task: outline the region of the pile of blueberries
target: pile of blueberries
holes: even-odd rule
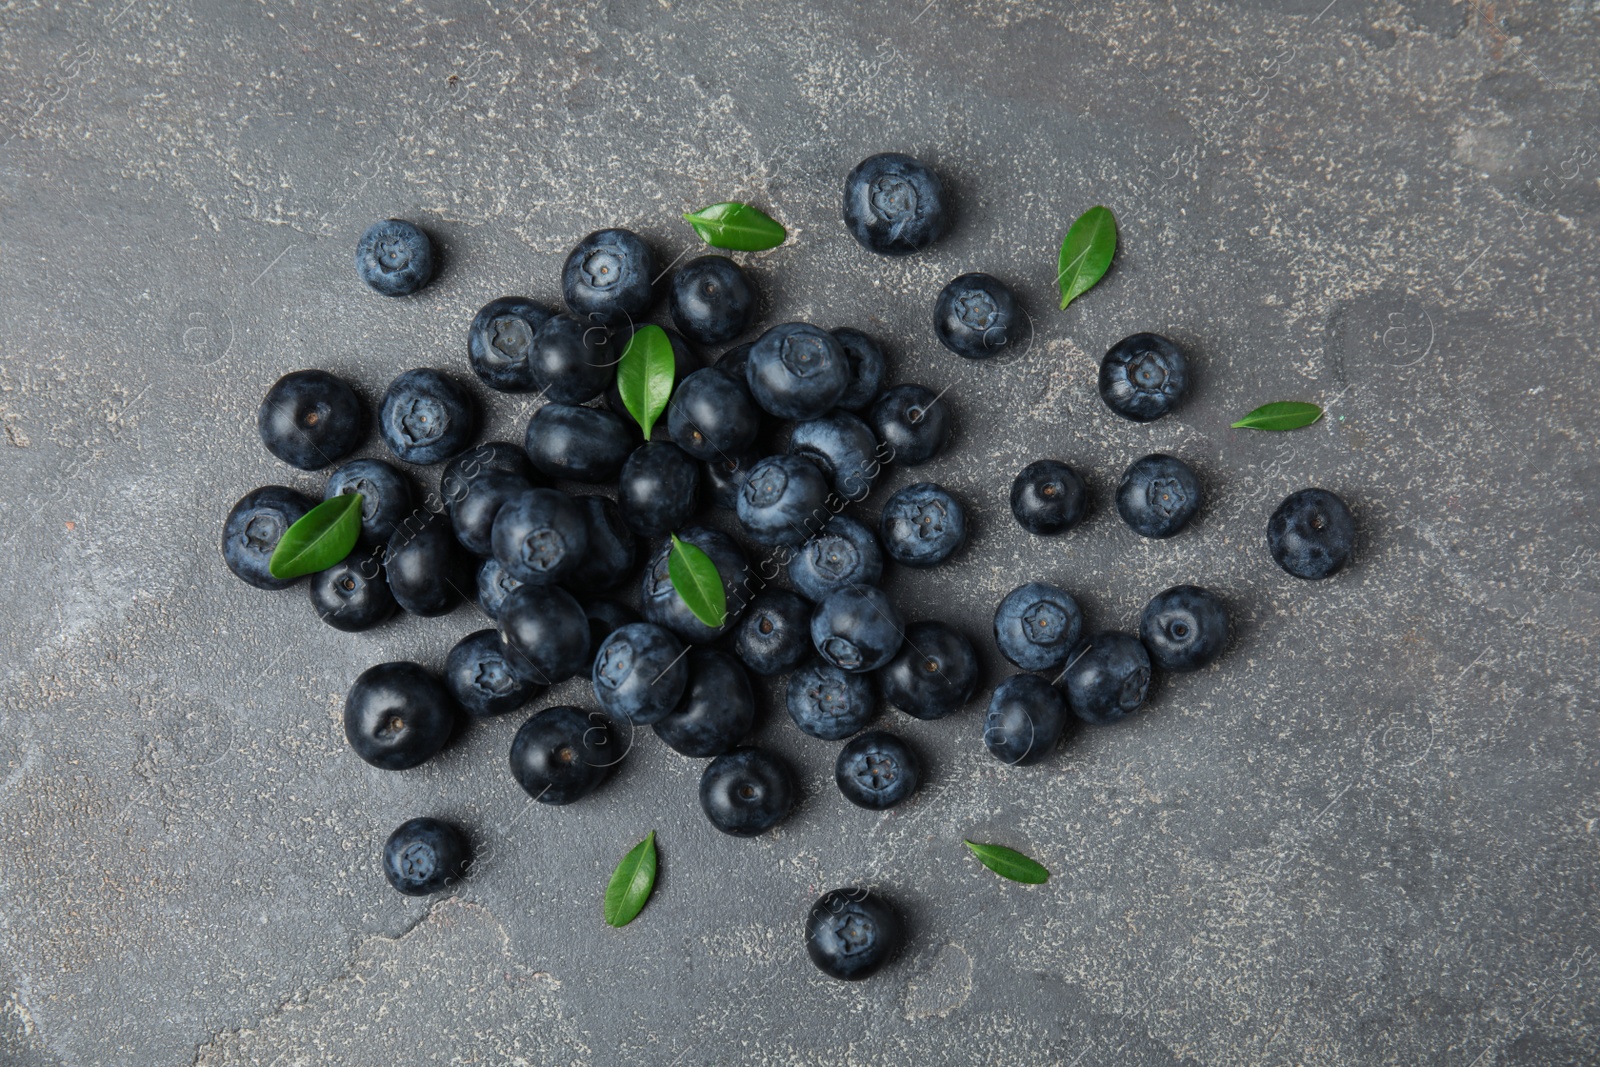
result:
[[[939,621],[906,621],[879,585],[887,562],[922,569],[949,561],[968,537],[962,501],[927,480],[895,491],[873,525],[845,512],[868,495],[887,464],[922,465],[945,448],[951,420],[943,396],[917,383],[887,387],[884,351],[858,329],[782,323],[702,367],[690,346],[723,346],[752,328],[758,294],[743,267],[718,254],[689,260],[660,288],[653,250],[634,232],[609,228],[586,236],[564,261],[561,312],[516,296],[492,300],[473,317],[466,342],[470,369],[492,390],[542,396],[522,443],[475,442],[481,420],[475,395],[444,369],[408,369],[387,386],[375,423],[394,460],[417,467],[443,463],[436,493],[420,497],[404,470],[379,458],[342,462],[367,439],[368,413],[350,384],[322,370],[295,371],[272,385],[258,411],[260,439],[276,457],[304,471],[334,467],[323,494],[361,493],[361,544],[345,561],[309,577],[310,602],[326,624],[352,632],[379,625],[398,610],[427,617],[451,612],[467,591],[496,626],[468,634],[450,651],[442,677],[414,662],[381,663],[360,674],[348,693],[343,722],[353,751],[379,769],[410,769],[440,752],[462,720],[517,711],[566,678],[589,675],[597,710],[561,705],[538,710],[518,729],[509,751],[512,775],[538,802],[574,803],[601,785],[625,754],[613,723],[649,727],[676,752],[706,760],[699,798],[710,823],[732,836],[760,835],[788,817],[798,798],[793,775],[781,756],[748,742],[758,715],[749,675],[788,675],[784,703],[800,731],[841,745],[834,775],[843,796],[866,809],[889,809],[915,792],[922,773],[916,752],[894,733],[870,728],[884,702],[920,719],[939,719],[965,706],[980,686],[978,662],[968,636]],[[1115,722],[1143,705],[1153,670],[1193,671],[1219,656],[1229,638],[1226,606],[1210,591],[1186,584],[1160,593],[1144,611],[1139,634],[1084,634],[1083,613],[1065,590],[1033,581],[1007,594],[993,617],[997,648],[1022,671],[994,689],[982,734],[989,751],[1008,764],[1035,763],[1052,751],[1072,721]],[[944,233],[950,220],[938,175],[911,157],[886,153],[861,162],[845,180],[843,220],[863,247],[885,256],[915,253]],[[807,952],[824,971],[846,979],[870,975],[897,949],[902,924],[885,898],[864,889],[837,889],[819,900],[806,921]],[[1189,367],[1179,346],[1151,333],[1113,345],[1100,367],[1100,394],[1115,413],[1140,422],[1162,417],[1185,393]],[[1268,525],[1270,552],[1291,574],[1326,578],[1350,558],[1354,523],[1337,496],[1313,488],[1289,498]],[[957,356],[987,359],[1015,337],[1022,314],[1009,288],[988,274],[962,274],[936,298],[934,333]],[[617,392],[616,364],[665,288],[677,374],[661,431],[644,441]],[[1178,533],[1202,505],[1200,482],[1180,459],[1151,454],[1130,465],[1115,495],[1118,512],[1134,531],[1153,539]],[[314,504],[294,489],[270,485],[245,495],[226,518],[222,555],[236,576],[262,589],[282,589],[267,563],[282,533]],[[399,826],[384,848],[384,873],[401,893],[431,894],[464,874],[470,855],[458,829],[424,817]],[[359,240],[357,274],[378,293],[403,297],[429,283],[435,258],[428,236],[409,222],[381,220]],[[1070,466],[1044,458],[1018,473],[1010,497],[1015,519],[1034,535],[1059,535],[1084,519],[1090,497]],[[674,588],[668,569],[672,535],[701,549],[717,567],[729,610],[719,627],[700,621]],[[704,505],[730,513],[741,539],[698,521]],[[614,496],[554,486],[614,486]],[[632,587],[638,608],[612,597]]]

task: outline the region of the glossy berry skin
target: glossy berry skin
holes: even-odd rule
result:
[[[404,462],[425,465],[449,459],[467,448],[479,427],[478,403],[467,389],[444,372],[430,368],[418,368],[403,373],[390,383],[380,409],[379,426],[382,437],[395,456]]]
[[[876,586],[882,577],[883,558],[876,536],[868,527],[848,516],[839,513],[831,519],[821,533],[807,541],[789,562],[788,573],[791,583],[802,593],[813,600],[821,600],[837,589],[855,586]]]
[[[591,676],[592,687],[597,700],[608,715],[636,725],[652,725],[669,715],[677,705],[689,683],[689,667],[682,643],[670,632],[649,622],[623,625],[608,636],[595,655]]]
[[[749,598],[749,574],[745,555],[733,539],[721,531],[699,526],[687,526],[678,531],[679,539],[704,551],[715,566],[723,586],[726,603],[726,616],[721,627],[712,628],[694,616],[670,581],[670,539],[663,539],[647,561],[641,581],[641,606],[646,619],[673,632],[682,640],[694,643],[709,642],[727,633],[737,625]]]
[[[875,436],[885,446],[884,461],[910,466],[920,465],[940,453],[950,437],[950,421],[948,409],[939,395],[924,386],[904,383],[885,391],[870,408],[867,421]]]
[[[737,658],[718,650],[695,648],[689,652],[689,683],[680,702],[669,715],[653,724],[654,731],[661,740],[682,755],[699,758],[714,757],[734,747],[752,731],[755,719],[754,697],[747,674]]]
[[[562,581],[581,567],[588,551],[587,522],[583,511],[568,494],[556,489],[528,489],[507,502],[494,519],[492,537],[493,553],[510,576],[526,584],[547,585]]]
[[[754,598],[739,624],[735,639],[735,650],[748,669],[764,676],[782,674],[799,665],[814,653],[810,637],[810,619],[815,607],[811,602],[788,590],[766,589]]]
[[[399,533],[388,543],[384,560],[384,568],[390,590],[399,606],[410,614],[427,617],[446,614],[454,608],[467,586],[466,572],[461,563],[458,544],[446,515],[429,513],[424,521]]]
[[[868,726],[877,716],[874,687],[871,674],[846,672],[820,659],[816,659],[797,670],[790,676],[786,689],[786,708],[798,728],[809,736],[831,741],[847,738]]]
[[[640,537],[657,537],[677,528],[692,517],[698,505],[700,465],[677,445],[666,442],[649,442],[632,451],[623,467],[618,484],[617,499],[624,521]]]
[[[1064,590],[1046,583],[1030,582],[1014,589],[998,604],[994,618],[994,638],[999,651],[1008,661],[1025,671],[1054,672],[1063,667],[1082,636],[1083,614],[1077,602]]]
[[[433,277],[435,264],[431,241],[421,229],[404,220],[388,219],[373,223],[359,239],[355,252],[355,268],[360,279],[378,294],[394,297],[409,295],[426,286]]]
[[[461,713],[443,682],[419,665],[409,662],[389,662],[370,667],[358,677],[347,695],[343,718],[346,738],[357,755],[370,765],[385,770],[403,770],[419,765],[438,753],[450,739]]]
[[[612,600],[596,600],[584,603],[584,609],[589,625],[591,651],[596,653],[612,633],[624,626],[642,621],[640,615],[630,607]],[[583,674],[592,674],[594,656],[592,654]]]
[[[732,260],[720,255],[706,255],[690,260],[674,274],[669,295],[669,309],[674,323],[685,336],[702,345],[716,345],[726,343],[749,328],[754,318],[757,302],[756,292],[742,268]]]
[[[1150,658],[1143,644],[1133,636],[1118,632],[1101,632],[1087,639],[1072,653],[1062,679],[1069,707],[1081,719],[1092,724],[1105,724],[1115,722],[1138,710],[1145,702],[1152,675]]]
[[[475,556],[486,557],[493,553],[492,533],[495,520],[505,505],[519,498],[533,488],[523,477],[499,471],[485,471],[466,485],[466,490],[456,499],[449,501],[448,509],[453,529],[460,544]]]
[[[831,517],[826,505],[829,495],[828,483],[816,465],[802,456],[778,455],[764,458],[752,467],[738,499],[736,510],[742,526],[753,539],[765,545],[799,545],[807,539]]]
[[[879,688],[885,701],[918,719],[931,720],[942,718],[958,710],[972,698],[980,679],[979,665],[971,642],[957,630],[938,621],[921,621],[906,628],[904,642],[896,656],[878,672]]]
[[[542,480],[524,449],[510,442],[492,441],[480,443],[457,454],[444,465],[440,477],[439,494],[446,506],[461,498],[474,480],[488,472],[496,471],[517,476],[532,486],[540,485]]]
[[[472,717],[488,717],[516,710],[541,695],[545,687],[522,677],[515,672],[508,661],[508,653],[497,629],[482,629],[463,637],[451,650],[446,661],[445,682],[455,700]]]
[[[870,586],[853,586],[835,590],[818,603],[811,622],[812,640],[819,654],[832,665],[844,671],[863,672],[875,670],[888,662],[899,649],[903,638],[903,619],[884,591]]]
[[[590,483],[605,483],[616,479],[629,455],[638,444],[638,433],[622,418],[606,409],[553,402],[539,408],[530,419],[525,438],[525,450],[536,468],[546,476]]]
[[[847,501],[860,501],[869,495],[882,468],[879,443],[868,426],[856,416],[844,411],[834,411],[825,416],[796,424],[791,435],[789,452],[809,458],[822,472],[838,495]]]
[[[264,486],[251,491],[236,503],[225,520],[221,549],[224,562],[235,576],[259,589],[272,590],[285,588],[299,579],[276,579],[269,571],[270,558],[284,532],[314,506],[314,502],[294,489],[281,486]]]
[[[1226,606],[1222,599],[1207,589],[1192,585],[1179,585],[1157,594],[1144,609],[1140,622],[1140,638],[1154,666],[1169,672],[1185,672],[1200,669],[1215,660],[1225,648],[1229,637],[1229,626]]]
[[[567,587],[583,595],[590,595],[617,587],[632,572],[637,558],[637,545],[635,536],[622,520],[620,511],[615,502],[606,497],[585,495],[572,498],[584,517],[586,532],[586,550],[575,567],[562,581]]]
[[[422,817],[409,820],[396,828],[386,840],[382,859],[385,878],[396,891],[409,896],[426,896],[443,890],[466,876],[471,852],[465,837],[457,828],[436,818]]]
[[[797,797],[792,774],[786,762],[774,753],[750,745],[733,749],[718,756],[705,767],[699,786],[699,797],[702,809],[716,829],[732,836],[749,837],[764,833],[787,817],[796,805]]]
[[[510,751],[510,763],[513,775],[521,787],[538,802],[553,805],[569,804],[589,795],[607,779],[622,756],[609,723],[603,715],[570,706],[554,706],[538,712],[525,722],[514,737]]]
[[[862,331],[849,327],[841,327],[830,331],[845,353],[850,373],[850,383],[845,392],[836,403],[836,407],[857,413],[868,407],[879,395],[886,373],[886,360],[882,349],[876,341]]]
[[[1320,488],[1309,488],[1295,492],[1283,501],[1269,520],[1267,535],[1269,551],[1276,562],[1290,575],[1307,580],[1323,580],[1343,569],[1353,557],[1356,534],[1355,520],[1348,506],[1336,494]]]
[[[368,545],[380,545],[390,539],[396,530],[414,511],[414,495],[411,482],[407,475],[390,464],[378,459],[357,459],[344,464],[330,475],[324,491],[324,500],[343,494],[361,493],[361,541]]]
[[[640,235],[618,227],[589,233],[568,255],[562,271],[563,297],[571,315],[585,322],[619,326],[643,321],[655,299],[653,283],[657,273],[652,252]]]
[[[754,346],[754,342],[746,342],[727,351],[715,361],[714,367],[738,381],[747,381],[747,371],[749,355]]]
[[[958,276],[946,285],[937,299],[934,312],[934,331],[939,340],[947,349],[966,359],[987,359],[1012,349],[1026,337],[1025,318],[1009,287],[991,275],[975,272]]]
[[[521,393],[537,390],[538,386],[531,362],[534,338],[538,330],[555,313],[550,309],[520,297],[502,297],[487,304],[477,312],[469,328],[468,339],[469,364],[474,372],[485,385],[500,392]]]
[[[366,434],[365,407],[348,382],[323,370],[300,370],[284,376],[272,385],[258,408],[258,432],[263,445],[280,460],[301,470],[318,470],[335,463],[360,446]]]
[[[901,738],[883,731],[869,731],[852,739],[843,746],[836,760],[835,781],[844,797],[857,806],[871,810],[886,810],[906,800],[918,787],[921,774],[921,763],[913,749]]]
[[[497,622],[509,665],[524,680],[547,686],[584,673],[591,661],[590,626],[586,611],[569,592],[558,587],[522,585],[507,596],[501,605]]]
[[[725,455],[704,463],[702,469],[702,481],[706,488],[706,493],[712,506],[728,510],[736,510],[739,496],[748,477],[750,469],[762,457],[753,450],[743,453]]]
[[[1203,491],[1196,473],[1180,459],[1158,453],[1145,456],[1131,464],[1123,476],[1116,494],[1117,509],[1124,522],[1140,536],[1157,539],[1173,536],[1184,528],[1199,510],[1203,501]]]
[[[534,337],[529,362],[533,378],[548,400],[573,404],[583,404],[603,394],[615,377],[615,368],[623,350],[607,327],[567,315],[554,315],[541,326]]]
[[[935,171],[912,157],[898,153],[883,153],[866,158],[855,166],[845,178],[842,214],[847,229],[862,247],[877,254],[895,256],[908,255],[927,247],[945,233],[948,223],[943,185]]]
[[[1189,377],[1186,358],[1182,350],[1169,339],[1153,333],[1139,333],[1126,338],[1114,345],[1103,358],[1099,372],[1099,393],[1106,405],[1119,416],[1137,422],[1148,422],[1167,414],[1182,398],[1188,386]]]
[[[984,742],[990,753],[1001,762],[1012,765],[1026,765],[1039,762],[1055,748],[1067,728],[1069,720],[1065,703],[1059,691],[1042,677],[1034,674],[1019,674],[1008,678],[997,687],[992,695],[985,717]]]
[[[966,543],[967,529],[964,507],[949,493],[934,483],[922,482],[902,487],[886,502],[880,519],[880,539],[885,552],[894,560],[904,565],[919,568],[932,567],[949,558]]]
[[[358,550],[341,562],[310,576],[308,588],[312,608],[324,622],[342,631],[357,632],[369,629],[390,618],[398,608],[385,576],[382,563],[383,548],[378,546],[364,550]]]
[[[905,937],[904,926],[897,912],[887,900],[868,890],[854,887],[830,890],[814,904],[805,922],[805,942],[809,958],[826,976],[847,981],[858,981],[871,977],[901,949]]]
[[[750,351],[746,368],[746,381],[756,403],[765,411],[779,418],[800,421],[821,417],[834,407],[850,385],[849,363],[839,342],[829,333],[808,323],[792,322],[773,327],[758,339]]]
[[[1084,480],[1069,466],[1056,460],[1042,459],[1026,465],[1014,479],[1010,494],[1010,504],[1013,515],[1020,526],[1029,533],[1044,536],[1059,534],[1077,525],[1088,513],[1088,491]]]
[[[476,588],[477,592],[476,597],[478,605],[483,612],[492,619],[497,619],[500,608],[506,597],[523,584],[508,575],[498,561],[491,557],[482,562],[477,572]]]
[[[761,424],[760,411],[751,397],[745,382],[733,379],[716,368],[701,368],[678,384],[667,411],[667,426],[673,441],[688,454],[703,461],[712,461],[726,455],[736,455],[745,452],[755,440]]]

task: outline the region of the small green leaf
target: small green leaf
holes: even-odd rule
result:
[[[1116,222],[1110,210],[1102,206],[1094,206],[1073,221],[1064,239],[1059,254],[1057,281],[1061,296],[1060,308],[1064,309],[1075,299],[1091,288],[1104,276],[1113,258],[1117,245]]]
[[[697,619],[709,627],[720,628],[726,618],[726,593],[720,576],[714,563],[707,554],[695,545],[681,540],[673,533],[668,563],[670,582]]]
[[[327,569],[344,560],[355,546],[360,532],[362,496],[359,492],[336,495],[315,506],[284,532],[269,559],[269,573],[276,579],[290,579]]]
[[[762,251],[782,244],[787,235],[783,226],[758,209],[741,203],[729,202],[714,204],[683,216],[707,244],[719,248],[743,251]]]
[[[1231,428],[1245,428],[1270,431],[1285,431],[1301,428],[1317,422],[1324,412],[1318,405],[1305,402],[1275,402],[1260,406],[1238,421],[1231,424]]]
[[[1003,877],[1023,884],[1043,884],[1049,880],[1050,875],[1047,869],[1032,859],[1012,849],[997,845],[975,843],[966,839],[965,844],[984,866]]]
[[[645,325],[634,332],[618,364],[617,373],[618,390],[624,405],[642,429],[645,439],[649,439],[655,423],[667,406],[673,388],[676,367],[671,343],[661,326]]]
[[[605,892],[603,912],[605,922],[614,927],[622,927],[631,922],[641,911],[652,893],[657,873],[657,854],[654,830],[648,836],[625,855],[612,874]]]

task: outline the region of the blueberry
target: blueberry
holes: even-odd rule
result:
[[[847,981],[863,980],[874,974],[901,949],[905,936],[902,921],[891,904],[873,892],[858,888],[842,888],[829,891],[814,904],[805,922],[805,938],[807,953],[814,964],[828,976]]]
[[[510,576],[526,584],[547,585],[562,581],[581,567],[588,549],[587,523],[584,513],[569,495],[558,490],[541,488],[527,490],[505,504],[494,520],[492,538],[493,553]]]
[[[730,259],[717,255],[705,255],[689,261],[676,271],[670,288],[669,303],[671,316],[678,330],[701,345],[713,345],[725,343],[748,329],[754,318],[757,301],[755,290],[742,269]]]
[[[701,808],[715,827],[726,834],[743,837],[756,836],[772,828],[790,814],[797,800],[792,773],[780,756],[759,748],[746,746],[723,753],[711,761],[702,773],[699,789]]]
[[[750,351],[754,348],[754,342],[747,342],[726,351],[716,362],[714,367],[738,381],[747,381],[747,369]]]
[[[324,500],[341,494],[361,493],[361,540],[368,545],[380,545],[390,539],[398,528],[414,511],[414,496],[411,481],[402,471],[383,461],[375,459],[359,459],[344,464],[331,474],[324,491]]]
[[[745,670],[733,656],[718,650],[696,648],[689,652],[689,682],[681,701],[668,716],[654,723],[653,728],[658,737],[681,755],[699,758],[714,757],[732,748],[750,733],[755,721],[754,696]]]
[[[339,377],[322,370],[301,370],[282,376],[269,390],[258,408],[258,431],[262,443],[275,457],[294,467],[309,471],[321,469],[338,461],[360,446],[365,435],[366,423],[364,405],[349,384]]]
[[[824,740],[841,740],[864,729],[878,714],[871,674],[846,672],[817,658],[790,675],[786,690],[786,707],[795,724],[806,734]]]
[[[382,563],[383,550],[380,546],[356,552],[331,567],[311,575],[308,585],[311,604],[322,620],[337,629],[348,632],[364,631],[384,621],[393,615],[398,607],[385,576]]]
[[[443,682],[422,667],[412,662],[386,662],[367,669],[356,679],[347,696],[343,715],[346,738],[357,755],[372,766],[386,770],[403,770],[419,765],[438,753],[449,740],[459,718],[459,709]]]
[[[663,331],[669,340],[674,355],[674,388],[697,370],[703,369],[703,365],[691,350],[688,344],[675,330],[664,327]],[[614,375],[606,391],[606,405],[613,413],[625,419],[632,425],[635,421],[623,402]],[[613,341],[618,360],[626,349],[631,332]],[[666,422],[658,420],[656,426],[666,430]]]
[[[506,648],[506,659],[516,673],[526,680],[548,686],[583,673],[589,664],[592,651],[588,616],[571,593],[558,587],[522,585],[507,596],[501,605],[498,617],[499,631]]]
[[[841,514],[833,517],[819,534],[807,541],[789,562],[788,573],[791,583],[802,593],[814,600],[821,600],[836,589],[855,586],[876,586],[882,577],[883,558],[876,536],[869,528],[851,517]]]
[[[446,614],[454,608],[468,580],[462,568],[456,539],[446,518],[443,514],[427,513],[426,517],[396,534],[387,545],[384,560],[384,568],[390,590],[399,606],[410,614],[427,617]]]
[[[934,314],[934,330],[939,340],[947,349],[967,359],[985,359],[999,354],[1025,337],[1024,316],[1010,289],[997,278],[980,271],[959,276],[946,285],[937,299]]]
[[[458,454],[447,462],[441,471],[439,495],[447,506],[465,494],[470,483],[487,472],[495,471],[516,475],[534,487],[542,482],[524,449],[510,442],[494,441],[481,443]]]
[[[583,606],[589,625],[591,652],[596,653],[612,633],[624,626],[642,621],[640,615],[631,608],[615,601],[603,599],[588,602]],[[592,674],[594,656],[592,654],[583,673]]]
[[[1039,762],[1053,750],[1066,730],[1068,719],[1064,702],[1059,691],[1041,676],[1033,674],[1020,674],[1008,678],[997,687],[992,695],[985,718],[984,742],[991,754],[1002,762],[1013,765],[1025,765]]]
[[[1064,666],[1082,636],[1083,615],[1077,602],[1062,589],[1041,582],[1031,582],[1013,589],[998,605],[994,618],[994,637],[998,649],[1007,660],[1025,671],[1054,672]]]
[[[539,386],[531,362],[534,337],[541,326],[552,317],[553,312],[545,307],[520,297],[503,297],[490,302],[478,311],[469,327],[468,342],[469,361],[474,372],[484,384],[498,391],[516,393],[535,391]]]
[[[477,431],[479,419],[477,402],[469,391],[444,372],[429,368],[418,368],[403,373],[390,383],[381,406],[379,420],[381,434],[391,451],[404,462],[426,465],[449,459],[466,448]]]
[[[738,622],[746,606],[751,582],[745,555],[733,539],[721,531],[699,526],[689,526],[678,530],[679,539],[704,551],[715,566],[723,586],[726,602],[726,616],[721,627],[713,628],[696,618],[671,583],[669,564],[671,540],[664,540],[652,554],[646,565],[641,584],[642,610],[646,619],[673,632],[685,641],[696,643],[709,642],[730,631]]]
[[[379,294],[394,297],[409,295],[426,286],[434,275],[434,256],[431,241],[423,231],[411,223],[395,219],[377,221],[365,231],[358,242],[355,254],[355,266],[360,279]]]
[[[587,322],[617,325],[643,320],[655,299],[653,284],[656,270],[652,252],[643,239],[631,231],[619,228],[591,232],[567,255],[562,274],[564,300],[572,315]]]
[[[874,671],[888,662],[899,649],[903,638],[903,620],[883,590],[869,586],[854,586],[834,590],[817,604],[810,626],[813,643],[821,656],[835,667],[850,672]]]
[[[979,683],[980,671],[973,645],[963,634],[946,624],[935,621],[921,621],[906,628],[904,643],[895,657],[878,672],[880,690],[886,702],[919,719],[930,720],[942,718],[958,710],[971,699]]]
[[[540,327],[534,338],[529,360],[533,378],[548,400],[581,405],[603,394],[615,378],[615,367],[624,350],[606,327],[568,315],[554,315]]]
[[[664,442],[648,442],[631,452],[623,467],[618,484],[617,499],[625,522],[637,535],[655,537],[667,533],[687,521],[697,509],[700,467],[696,461],[675,444]]]
[[[1345,567],[1353,556],[1356,533],[1354,517],[1343,500],[1331,492],[1318,488],[1308,488],[1295,492],[1283,501],[1273,514],[1267,527],[1267,542],[1272,557],[1289,575],[1308,580],[1327,579]]]
[[[752,451],[743,453],[720,456],[704,463],[702,473],[711,505],[728,510],[736,510],[739,496],[748,477],[750,469],[762,456]]]
[[[236,577],[260,589],[273,590],[285,588],[298,579],[276,579],[269,572],[270,558],[284,532],[314,506],[314,502],[294,489],[281,486],[265,486],[253,490],[238,501],[230,511],[225,522],[221,546],[224,562]]]
[[[476,556],[485,557],[493,553],[492,533],[495,520],[506,504],[518,499],[533,488],[527,480],[517,475],[492,470],[485,471],[466,485],[466,492],[448,502],[448,510],[454,532],[461,545]]]
[[[967,530],[964,508],[950,493],[934,483],[922,482],[904,487],[892,495],[883,508],[880,524],[880,539],[887,554],[901,564],[918,568],[935,566],[951,556],[965,544]]]
[[[947,218],[942,182],[934,171],[913,157],[897,153],[883,153],[869,157],[855,166],[844,181],[843,218],[847,229],[866,250],[883,255],[908,255],[927,247],[946,232]]]
[[[496,629],[482,629],[462,638],[451,650],[446,661],[445,681],[455,699],[469,715],[480,717],[493,716],[516,710],[544,693],[544,686],[523,678],[512,669],[505,644]]]
[[[670,631],[648,622],[624,625],[611,633],[600,647],[594,659],[591,677],[593,691],[602,709],[608,714],[636,725],[650,725],[668,716],[680,700],[689,682],[689,669],[683,644]]]
[[[745,452],[754,441],[760,428],[760,414],[743,381],[736,381],[715,368],[702,368],[677,385],[667,412],[667,425],[673,441],[686,452],[697,459],[708,461]]]
[[[1169,339],[1153,333],[1141,333],[1127,337],[1113,346],[1103,358],[1099,373],[1099,390],[1101,398],[1113,412],[1131,421],[1148,422],[1163,416],[1180,401],[1188,385],[1187,359],[1181,349]]]
[[[791,435],[789,452],[811,459],[823,473],[836,493],[845,500],[860,501],[869,495],[883,464],[877,439],[862,420],[847,412],[836,411],[824,416],[796,424]]]
[[[1146,699],[1151,679],[1151,661],[1143,644],[1133,636],[1118,632],[1103,632],[1086,639],[1072,654],[1062,677],[1068,704],[1079,718],[1090,723],[1103,724],[1117,721],[1138,710]]]
[[[383,851],[383,868],[386,879],[395,890],[409,896],[426,896],[446,888],[467,875],[470,854],[467,841],[456,827],[437,819],[422,816],[403,823],[388,836]]]
[[[573,498],[584,518],[587,548],[576,568],[562,580],[570,589],[587,594],[609,590],[622,582],[633,569],[636,561],[636,542],[634,534],[624,523],[617,505],[607,497],[588,495]]]
[[[1217,658],[1225,648],[1229,634],[1227,610],[1221,598],[1204,588],[1192,585],[1179,585],[1161,592],[1149,602],[1141,616],[1140,637],[1153,664],[1163,670],[1174,672],[1193,671],[1205,666]]]
[[[1044,459],[1031,462],[1019,472],[1012,484],[1010,499],[1012,514],[1023,529],[1035,535],[1055,535],[1070,529],[1081,521],[1088,512],[1088,492],[1084,480],[1069,466],[1056,460]]]
[[[735,638],[735,649],[745,665],[758,674],[768,676],[784,673],[799,665],[811,655],[810,622],[814,607],[810,601],[788,590],[770,589],[760,593],[754,598],[739,625]]]
[[[605,781],[622,757],[610,725],[603,715],[569,706],[554,706],[536,713],[525,722],[514,737],[510,751],[510,763],[513,775],[521,787],[538,802],[555,805],[569,804],[589,794]]]
[[[829,490],[825,477],[814,463],[805,458],[791,455],[777,455],[762,459],[752,467],[738,499],[736,511],[742,526],[751,537],[766,545],[799,545],[831,518],[828,508]]]
[[[637,445],[637,434],[623,418],[605,409],[553,402],[540,407],[529,421],[525,441],[526,452],[536,467],[551,478],[561,478],[590,483],[610,482],[616,479],[628,456]]]
[[[940,395],[921,385],[903,384],[885,391],[871,407],[867,420],[873,432],[887,449],[887,461],[912,466],[926,462],[943,450],[950,436],[950,423],[948,410]]]
[[[850,385],[849,363],[839,342],[828,332],[807,323],[791,322],[771,328],[756,341],[749,354],[746,370],[746,380],[755,401],[765,411],[780,418],[798,421],[820,417],[834,407]]]
[[[1158,453],[1142,457],[1131,464],[1123,476],[1116,494],[1117,510],[1126,524],[1141,536],[1158,539],[1173,536],[1184,528],[1199,510],[1203,497],[1201,485],[1193,470],[1180,460],[1168,455]]]
[[[477,602],[481,610],[492,619],[497,619],[500,608],[504,600],[512,592],[523,584],[511,577],[505,572],[498,560],[491,557],[482,562],[477,573]]]
[[[906,800],[918,787],[921,772],[920,761],[910,746],[901,738],[883,731],[870,731],[853,738],[842,747],[835,764],[835,781],[844,797],[855,805],[872,810],[886,810]]]
[[[886,373],[886,360],[881,347],[870,336],[855,328],[843,327],[830,331],[845,353],[850,373],[850,383],[845,392],[836,403],[837,407],[850,411],[861,411],[877,398]]]

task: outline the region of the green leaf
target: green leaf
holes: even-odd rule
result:
[[[344,560],[355,546],[359,535],[362,513],[362,495],[357,492],[337,495],[315,506],[284,532],[269,559],[269,573],[276,579],[290,579],[327,569]]]
[[[1231,428],[1245,428],[1270,431],[1285,431],[1301,428],[1317,422],[1324,412],[1318,405],[1304,402],[1275,402],[1260,406],[1238,421],[1231,424]]]
[[[605,922],[614,927],[622,927],[631,922],[641,911],[652,893],[657,873],[657,854],[654,830],[648,836],[625,855],[612,874],[605,892],[603,912]]]
[[[645,439],[649,439],[655,423],[667,406],[673,388],[676,367],[671,343],[661,326],[647,325],[635,330],[618,364],[617,373],[618,390],[624,405],[642,429]]]
[[[683,216],[707,244],[719,248],[743,251],[762,251],[782,244],[787,235],[783,226],[758,209],[741,203],[729,202],[714,204]]]
[[[726,618],[726,593],[720,576],[714,563],[704,551],[692,544],[682,541],[674,533],[668,562],[670,582],[697,619],[711,628],[720,628]]]
[[[1103,277],[1110,265],[1117,246],[1116,223],[1111,211],[1102,206],[1094,206],[1073,221],[1060,248],[1057,281],[1061,296],[1060,308],[1064,309],[1075,299],[1091,288]]]
[[[975,843],[966,839],[965,844],[984,866],[1003,877],[1023,884],[1043,884],[1049,880],[1050,875],[1047,869],[1032,859],[1012,849],[999,845]]]

